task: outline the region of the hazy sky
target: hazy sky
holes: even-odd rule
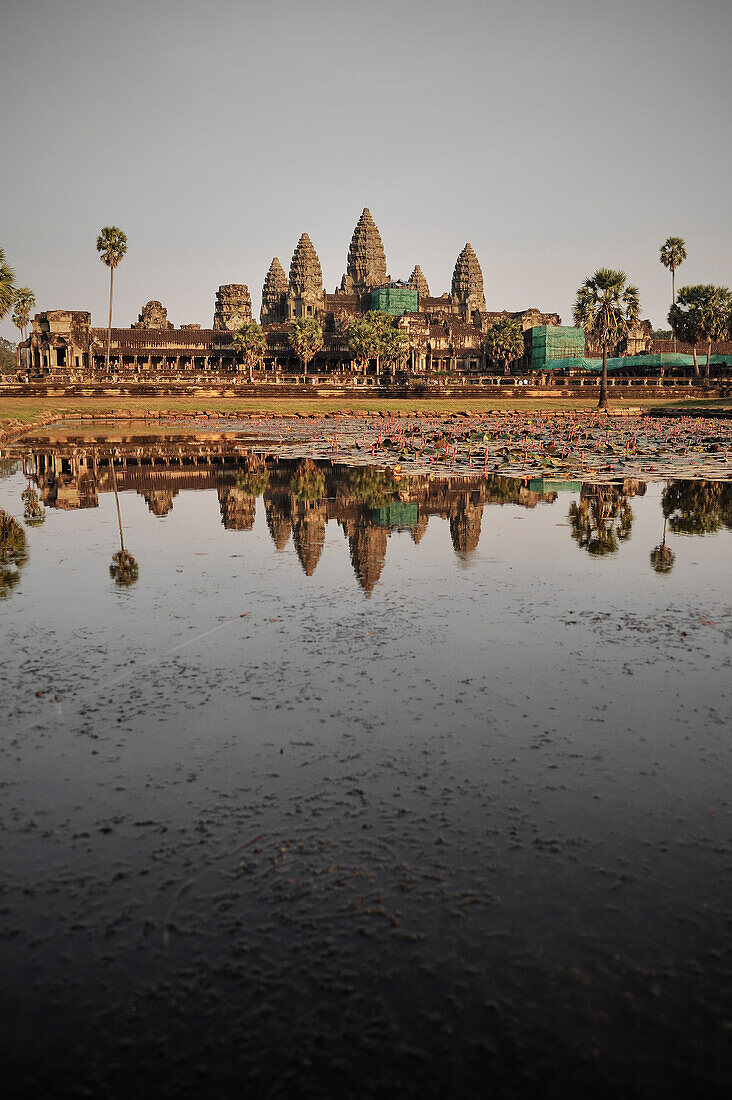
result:
[[[94,248],[100,226],[115,223],[126,231],[130,248],[116,278],[115,324],[129,326],[149,298],[161,299],[172,321],[211,324],[216,287],[225,282],[247,283],[257,315],[263,278],[275,253],[287,269],[300,232],[307,230],[321,259],[327,291],[340,282],[351,234],[363,206],[368,205],[381,231],[391,276],[405,278],[419,262],[434,294],[449,289],[455,258],[469,239],[482,265],[488,309],[538,307],[569,320],[575,289],[597,266],[621,267],[640,288],[643,311],[658,326],[666,321],[671,278],[658,262],[658,248],[669,234],[685,237],[689,257],[676,281],[732,284],[730,96],[731,0],[259,0],[0,0],[0,71],[4,216],[0,240],[21,284],[34,289],[38,308],[90,308],[95,324],[105,325],[108,275]],[[15,340],[18,331],[6,319],[0,333]]]

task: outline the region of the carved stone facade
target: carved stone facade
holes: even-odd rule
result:
[[[131,326],[132,329],[146,329],[169,330],[174,328],[173,323],[167,320],[167,310],[158,300],[150,300],[142,308],[138,318],[138,321]]]
[[[244,324],[252,321],[251,302],[248,287],[243,284],[229,284],[220,286],[217,292],[213,324],[213,330],[234,331]]]

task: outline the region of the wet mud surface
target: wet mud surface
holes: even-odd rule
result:
[[[116,585],[108,566],[119,541],[114,498],[104,467],[76,469],[62,448],[35,479],[4,463],[0,507],[26,528],[26,558],[0,606],[3,628],[0,686],[6,714],[0,746],[2,1053],[6,1084],[13,1097],[292,1097],[615,1096],[728,1095],[732,1079],[732,816],[730,804],[730,515],[724,490],[625,484],[612,499],[588,484],[572,493],[535,493],[497,481],[482,489],[419,482],[390,485],[322,467],[322,480],[290,460],[230,469],[167,472],[155,490],[139,467],[118,472],[125,540],[140,568],[135,584]],[[31,484],[39,494],[43,523],[28,522],[21,494]],[[650,556],[661,543],[675,555],[668,569]],[[379,493],[402,505],[392,523]]]

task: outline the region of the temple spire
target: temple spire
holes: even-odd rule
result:
[[[319,259],[308,235],[305,231],[301,236],[292,257],[289,278],[290,290],[296,294],[301,294],[306,291],[322,291],[322,271]]]
[[[381,236],[368,208],[364,208],[353,233],[348,253],[347,272],[343,279],[342,289],[350,293],[364,293],[388,281],[386,258]]]
[[[420,266],[416,264],[411,275],[409,281],[417,291],[420,298],[430,296],[429,286]]]
[[[289,278],[289,286],[287,294],[287,314],[289,320],[308,317],[317,318],[322,314],[324,298],[321,264],[307,233],[302,233],[292,257]]]
[[[486,311],[482,271],[476,255],[469,241],[464,247],[457,259],[454,270],[452,281],[451,296],[454,304],[458,306],[461,313],[469,315],[476,309]]]
[[[285,301],[288,289],[288,282],[286,274],[277,256],[272,260],[263,284],[260,320],[262,324],[274,323],[285,320],[286,305]]]

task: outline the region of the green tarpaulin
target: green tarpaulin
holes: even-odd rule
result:
[[[562,492],[581,492],[581,482],[577,481],[565,481],[554,479],[537,478],[529,480],[528,487],[530,491],[539,493]]]
[[[372,510],[372,521],[380,526],[389,527],[403,527],[414,526],[418,520],[418,507],[416,503],[405,503],[396,501]]]
[[[583,328],[562,326],[534,326],[531,331],[531,364],[538,369],[547,369],[546,365],[555,360],[584,356],[585,348],[585,336]]]
[[[667,353],[659,355],[644,355],[608,358],[607,363],[608,373],[624,369],[632,369],[638,372],[652,371],[656,374],[661,368],[678,367],[693,367],[693,355]],[[602,368],[602,358],[571,357],[554,359],[543,362],[534,360],[532,354],[532,368],[542,370],[560,370],[567,369],[599,372]],[[711,355],[711,364],[732,364],[732,355]],[[700,370],[706,365],[706,355],[697,355]]]
[[[380,310],[399,317],[405,312],[418,312],[418,292],[413,287],[381,287],[371,292],[371,309]]]

